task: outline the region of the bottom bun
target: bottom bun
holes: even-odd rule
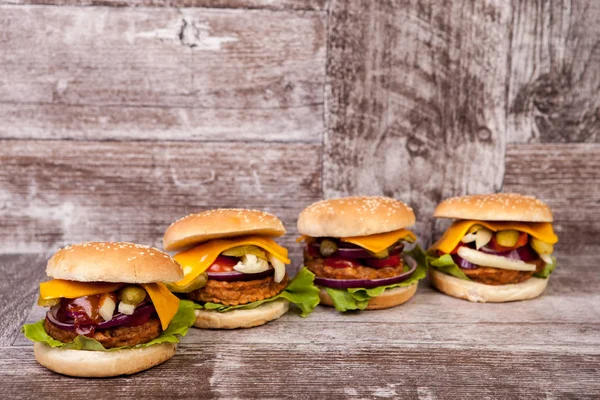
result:
[[[284,299],[279,299],[272,302],[268,302],[253,309],[235,309],[230,311],[222,312],[211,310],[196,310],[196,318],[195,327],[206,329],[225,329],[248,328],[262,325],[272,320],[277,319],[286,313],[289,309],[289,302]]]
[[[546,287],[549,279],[542,279],[533,277],[523,282],[517,284],[495,285],[488,285],[472,281],[466,281],[438,271],[434,269],[430,269],[430,279],[434,287],[440,291],[453,297],[464,299],[474,302],[506,302],[532,299],[542,294]]]
[[[419,283],[417,282],[409,286],[385,290],[382,294],[369,300],[366,310],[372,310],[390,308],[404,303],[411,299],[416,292]],[[319,294],[320,298],[320,304],[322,305],[334,307],[334,304],[331,298],[325,289],[322,286]]]
[[[133,374],[145,370],[169,360],[175,354],[176,343],[164,343],[136,349],[127,349],[112,351],[99,351],[53,348],[44,343],[34,342],[34,353],[37,360],[41,365],[57,373],[77,377],[110,377]]]

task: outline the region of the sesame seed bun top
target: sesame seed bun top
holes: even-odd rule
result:
[[[369,235],[393,231],[411,226],[415,223],[415,216],[411,207],[398,200],[385,197],[373,197],[361,196],[341,198],[319,201],[307,207],[300,213],[298,221],[298,229],[301,234],[314,237],[336,237],[340,238]]]
[[[215,209],[189,215],[180,219],[169,226],[166,231],[163,238],[163,248],[168,251],[176,251],[214,239],[225,238],[247,235],[261,235],[271,237],[277,237],[287,233],[280,219],[274,215],[263,211],[243,209]]]
[[[532,222],[553,222],[553,216],[549,207],[542,201],[534,197],[513,193],[496,193],[498,194],[476,195],[463,196],[450,198],[445,200],[438,205],[434,212],[434,217],[488,221],[509,221]]]
[[[65,247],[56,252],[48,262],[46,270],[47,275],[53,278],[84,282],[150,283],[155,282],[174,282],[183,278],[182,268],[167,254],[157,249],[143,245],[121,242],[88,242]]]

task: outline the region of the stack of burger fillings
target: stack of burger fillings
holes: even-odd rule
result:
[[[60,250],[49,260],[46,272],[53,280],[41,283],[38,304],[49,308],[43,321],[23,326],[24,335],[34,342],[34,352],[39,363],[52,370],[67,375],[86,377],[106,377],[135,373],[161,363],[172,357],[178,340],[176,335],[184,335],[195,319],[191,302],[182,302],[168,290],[162,281],[177,281],[183,276],[180,266],[168,255],[156,249],[137,244],[114,242],[90,242],[66,247]]]
[[[555,260],[553,256],[554,246],[558,239],[552,228],[552,212],[543,202],[532,197],[518,194],[501,193],[497,194],[464,196],[448,199],[439,204],[434,213],[435,217],[457,219],[437,242],[429,249],[432,283],[441,291],[452,296],[480,302],[499,302],[528,299],[539,296],[547,286],[547,279],[555,267]]]
[[[411,252],[403,252],[405,242],[412,243],[416,240],[415,234],[404,228],[412,226],[416,220],[412,209],[402,202],[394,199],[382,197],[349,197],[321,201],[311,205],[301,212],[298,222],[298,230],[303,236],[298,240],[305,242],[304,258],[306,267],[316,275],[315,284],[321,287],[320,295],[322,304],[332,306],[341,311],[387,308],[402,304],[410,299],[416,291],[419,280],[426,276],[425,256],[418,246]]]
[[[293,280],[289,281],[285,265],[290,263],[287,249],[277,244],[272,238],[285,234],[285,229],[278,217],[262,211],[239,209],[217,209],[189,215],[173,223],[166,231],[163,240],[163,247],[169,251],[182,251],[173,257],[183,266],[184,278],[176,283],[169,285],[169,289],[197,302],[196,327],[210,329],[223,329],[246,328],[261,325],[286,313],[291,301],[299,306],[303,316],[308,315],[319,302],[318,290],[313,284],[314,275],[305,269],[300,270]]]

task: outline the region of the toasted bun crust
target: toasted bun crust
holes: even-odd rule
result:
[[[300,234],[315,237],[344,237],[361,236],[388,232],[411,226],[415,223],[415,216],[412,208],[399,200],[383,197],[370,197],[363,196],[341,198],[319,201],[307,207],[300,213],[298,221],[298,230]]]
[[[175,251],[213,239],[249,235],[262,235],[272,237],[277,237],[287,233],[280,219],[274,215],[263,211],[243,209],[215,209],[186,216],[171,224],[166,231],[163,238],[163,247],[168,251]]]
[[[62,374],[77,377],[110,377],[133,374],[145,370],[169,360],[174,355],[176,348],[176,343],[165,343],[137,349],[127,349],[107,352],[101,351],[93,351],[53,348],[44,343],[35,342],[34,347],[34,355],[39,363],[50,370]]]
[[[416,292],[419,283],[417,282],[409,286],[385,290],[381,295],[370,300],[365,310],[372,310],[389,308],[403,304],[412,298]],[[333,301],[324,288],[321,288],[319,295],[321,300],[320,304],[332,307],[334,307]]]
[[[184,277],[181,267],[167,254],[157,249],[143,245],[120,242],[89,242],[65,247],[56,252],[48,262],[46,272],[51,278],[85,282],[112,282],[135,283],[168,282],[178,281]]]
[[[433,285],[440,291],[453,297],[464,299],[474,302],[492,302],[497,303],[532,299],[542,294],[546,287],[549,279],[542,279],[533,277],[521,283],[516,284],[498,285],[488,285],[476,282],[462,280],[435,270],[430,268],[430,279]]]
[[[434,217],[488,221],[510,221],[533,222],[553,222],[553,216],[549,207],[543,202],[535,197],[512,193],[495,193],[497,194],[463,196],[450,198],[445,200],[438,205],[434,212]]]
[[[289,310],[289,302],[284,299],[279,299],[262,305],[253,309],[245,310],[238,309],[220,313],[220,312],[209,310],[196,310],[196,318],[195,327],[206,329],[225,329],[248,328],[262,325],[272,320],[278,319]]]

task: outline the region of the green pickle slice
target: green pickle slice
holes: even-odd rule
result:
[[[267,255],[266,255],[265,251],[256,246],[252,245],[243,245],[241,246],[237,246],[227,250],[221,253],[222,255],[236,257],[241,257],[245,255],[250,254],[254,255],[266,261],[268,261]]]

